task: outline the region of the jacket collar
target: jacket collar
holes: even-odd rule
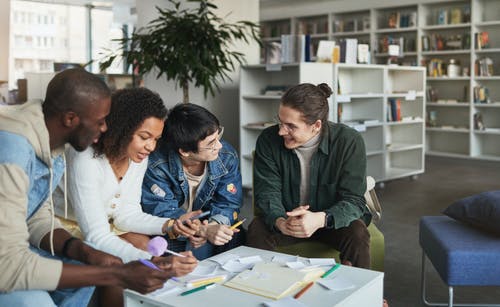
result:
[[[219,152],[217,159],[208,162],[207,171],[208,169],[208,180],[214,180],[227,174],[228,171],[223,162]],[[170,169],[172,174],[177,174],[177,181],[185,181],[184,171],[182,166],[182,162],[179,155],[174,151],[168,148],[168,161]]]

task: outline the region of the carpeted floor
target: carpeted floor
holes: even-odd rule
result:
[[[384,188],[377,187],[377,193],[383,209],[383,217],[378,226],[385,236],[385,264],[384,297],[388,300],[390,307],[413,307],[426,306],[421,302],[420,293],[421,251],[418,241],[418,225],[420,217],[426,215],[440,215],[442,210],[455,200],[484,191],[500,189],[500,162],[493,162],[465,159],[457,159],[437,157],[426,157],[426,172],[414,180],[409,178],[386,182]],[[455,288],[455,303],[461,302],[472,303],[480,300],[489,303],[500,303],[500,288],[495,288],[473,287],[475,288]],[[428,261],[428,282],[428,294],[432,300],[447,301],[447,289]],[[248,218],[245,223],[247,227],[252,215],[250,195],[246,195],[241,215]]]

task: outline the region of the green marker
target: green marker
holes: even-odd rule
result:
[[[321,278],[325,278],[326,277],[336,270],[336,269],[340,267],[340,264],[338,263],[335,265],[322,275]]]
[[[215,283],[212,282],[212,283],[195,288],[181,293],[180,295],[183,296],[188,295],[190,294],[201,290],[210,288],[215,286]]]

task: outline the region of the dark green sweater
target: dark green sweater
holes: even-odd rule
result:
[[[310,184],[310,194],[308,204],[312,212],[325,211],[331,212],[334,218],[334,228],[347,227],[352,221],[362,218],[368,226],[372,218],[366,207],[364,196],[366,188],[366,156],[364,142],[360,134],[355,130],[344,125],[329,122],[323,130],[318,150],[313,156],[311,161]],[[282,138],[278,134],[278,125],[265,129],[258,138],[256,146],[254,166],[254,190],[256,210],[256,214],[264,217],[266,223],[270,229],[274,229],[274,223],[278,217],[286,217],[285,212],[290,211],[300,205],[305,205],[300,203],[300,162],[294,151],[286,148]]]

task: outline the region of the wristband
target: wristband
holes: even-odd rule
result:
[[[70,258],[67,252],[68,252],[69,249],[71,244],[74,240],[79,240],[78,238],[74,237],[70,237],[65,241],[63,245],[62,250],[61,252],[64,257]]]

